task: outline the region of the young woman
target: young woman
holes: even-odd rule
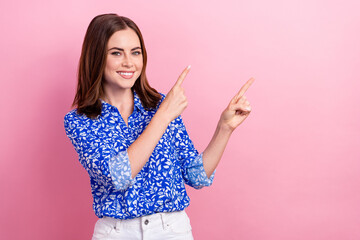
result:
[[[204,152],[200,153],[196,150],[186,131],[181,115],[187,105],[182,83],[190,69],[190,65],[183,71],[172,88],[166,95],[159,93],[149,85],[145,72],[147,61],[147,55],[142,35],[136,24],[128,18],[112,14],[105,14],[94,17],[87,30],[83,44],[79,66],[77,91],[73,104],[76,108],[66,114],[64,121],[65,130],[79,156],[79,161],[89,174],[93,199],[93,208],[99,219],[95,225],[93,239],[193,239],[190,222],[184,210],[189,204],[190,200],[186,192],[184,183],[198,189],[212,184],[215,171],[231,134],[250,114],[251,108],[244,94],[254,80],[250,79],[240,90],[222,113],[213,137]]]

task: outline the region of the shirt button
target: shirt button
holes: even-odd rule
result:
[[[145,225],[148,225],[149,221],[147,218],[144,222]]]

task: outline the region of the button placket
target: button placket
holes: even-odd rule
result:
[[[162,221],[162,225],[164,230],[168,230],[169,226],[169,225],[166,221],[166,216],[165,218],[166,213],[160,213],[161,221]]]
[[[116,221],[116,223],[114,227],[114,228],[116,232],[120,232],[121,222],[121,220],[117,220],[119,221]]]

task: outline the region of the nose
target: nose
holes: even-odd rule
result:
[[[124,67],[130,68],[134,65],[133,64],[129,56],[127,55],[125,55],[124,60],[122,63],[123,68]]]

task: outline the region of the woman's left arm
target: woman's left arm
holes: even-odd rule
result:
[[[251,77],[242,87],[238,93],[234,96],[227,107],[222,113],[214,134],[210,142],[206,148],[203,153],[203,163],[206,174],[208,178],[209,178],[216,168],[222,156],[229,139],[232,133],[249,115],[251,111],[251,107],[249,102],[244,95],[247,90],[254,81]]]

